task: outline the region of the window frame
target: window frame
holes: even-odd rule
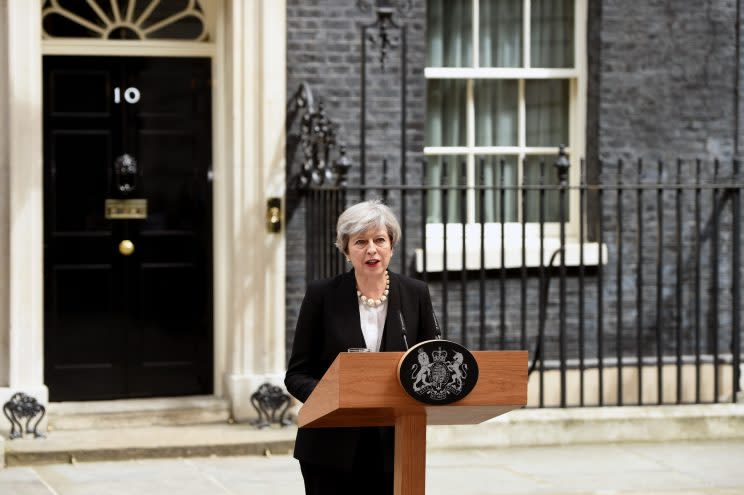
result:
[[[526,157],[538,155],[558,156],[558,147],[530,147],[526,145],[526,103],[525,88],[527,80],[554,79],[567,80],[569,89],[568,116],[568,143],[564,143],[571,163],[569,171],[569,184],[578,185],[580,180],[580,159],[585,155],[587,96],[587,0],[574,0],[574,68],[532,68],[530,62],[531,0],[523,0],[522,55],[522,67],[479,67],[480,38],[479,6],[480,0],[471,0],[472,12],[472,67],[424,67],[424,77],[426,81],[434,79],[466,79],[466,145],[453,147],[447,146],[424,146],[423,153],[425,157],[448,156],[455,155],[465,158],[467,186],[477,184],[476,163],[478,157],[490,155],[518,157],[517,184],[522,185],[524,171],[523,162]],[[476,80],[516,80],[518,84],[518,142],[516,146],[476,146],[475,111],[475,100],[474,89]],[[577,191],[570,191],[568,200],[569,210],[569,221],[565,223],[567,238],[575,242],[579,235],[579,195]],[[450,230],[454,234],[462,229],[462,223],[447,222],[443,217],[443,222],[438,224],[427,223],[427,246],[430,232],[435,240],[443,231],[443,224],[447,224],[448,249],[450,249]],[[470,188],[466,194],[466,224],[476,224],[476,191]],[[555,237],[559,236],[560,222],[544,222],[545,237]],[[523,213],[518,201],[518,224],[520,226]],[[546,173],[555,173],[551,163],[546,163]],[[500,222],[487,222],[486,225],[501,226]],[[452,240],[461,243],[461,236],[455,235]],[[505,228],[515,222],[504,222]],[[539,225],[535,222],[524,222],[529,225]],[[528,228],[531,233],[536,229]],[[509,235],[511,241],[516,239]],[[457,247],[453,241],[453,249]]]

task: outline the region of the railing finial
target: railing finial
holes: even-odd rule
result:
[[[557,170],[560,185],[563,186],[567,185],[568,181],[568,171],[570,167],[570,161],[567,154],[565,150],[565,145],[561,144],[559,148],[558,158],[554,164]]]
[[[352,164],[346,153],[347,153],[346,146],[342,144],[339,147],[339,155],[333,165],[333,169],[336,179],[336,186],[342,188],[346,188],[347,184],[347,176]]]

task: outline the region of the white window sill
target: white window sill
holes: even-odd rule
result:
[[[518,229],[506,227],[504,234],[504,260],[501,259],[501,242],[500,227],[489,228],[496,224],[486,226],[484,249],[484,269],[532,267],[540,267],[540,237],[533,228],[528,228],[525,237],[524,262],[523,260],[521,227]],[[442,272],[444,268],[444,253],[443,230],[441,224],[428,224],[427,228],[426,251],[426,272]],[[447,270],[462,270],[463,260],[462,225],[447,224]],[[479,270],[481,267],[480,224],[466,225],[465,270]],[[583,266],[597,266],[600,262],[600,250],[602,263],[606,265],[608,258],[607,245],[594,242],[584,242],[583,247]],[[582,246],[577,239],[567,237],[565,245],[566,256],[565,261],[566,266],[580,266]],[[542,266],[549,266],[553,254],[560,250],[560,238],[546,235],[543,242]],[[415,250],[416,258],[416,269],[419,273],[424,271],[423,249],[419,248]],[[556,255],[553,266],[560,266],[560,255]]]

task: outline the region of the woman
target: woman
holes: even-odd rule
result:
[[[338,354],[352,348],[367,348],[373,351],[405,351],[400,317],[404,319],[409,345],[434,338],[434,317],[428,288],[423,282],[389,272],[388,265],[401,234],[399,223],[390,209],[379,201],[366,201],[352,206],[342,213],[338,219],[336,245],[352,266],[352,270],[334,278],[309,283],[300,311],[285,382],[288,391],[301,402],[306,401],[316,385]],[[394,427],[375,428],[335,428],[299,429],[297,436],[294,455],[299,460],[307,494],[367,493],[376,495],[393,493],[393,467]]]

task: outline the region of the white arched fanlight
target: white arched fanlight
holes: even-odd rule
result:
[[[198,21],[201,27],[199,32],[186,38],[178,36],[173,38],[195,41],[208,41],[209,37],[205,15],[197,0],[79,0],[72,5],[72,2],[63,0],[46,0],[42,12],[42,32],[45,39],[69,37],[63,34],[48,31],[45,22],[48,17],[59,16],[67,21],[82,28],[88,33],[86,37],[108,39],[119,30],[123,29],[135,34],[139,40],[158,39],[172,38],[163,34],[163,30],[176,27],[181,23],[193,24],[194,19]]]

